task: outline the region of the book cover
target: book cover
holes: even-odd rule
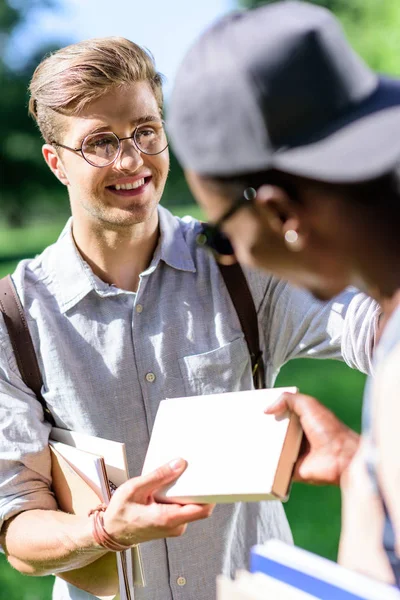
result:
[[[183,503],[216,503],[278,499],[287,499],[294,464],[298,456],[302,435],[302,431],[297,416],[289,414],[280,418],[264,414],[264,410],[285,391],[296,392],[297,388],[274,388],[276,389],[255,390],[181,398],[169,399],[160,402],[143,468],[143,475],[177,457],[181,457],[188,462],[187,469],[176,482],[162,489],[157,496],[159,500]]]
[[[400,600],[400,591],[393,586],[385,584],[343,567],[334,562],[297,547],[288,545],[278,540],[270,540],[264,544],[255,546],[251,549],[250,564],[251,573],[260,572],[287,583],[321,600]]]

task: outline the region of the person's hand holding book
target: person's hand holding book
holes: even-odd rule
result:
[[[192,504],[181,505],[172,503],[164,504],[157,502],[154,496],[161,487],[173,482],[185,471],[187,464],[183,459],[176,459],[152,472],[129,480],[117,488],[104,514],[103,520],[105,529],[111,537],[122,545],[132,545],[161,538],[181,536],[185,531],[188,523],[209,517],[212,513],[214,506],[210,504],[206,505]]]
[[[303,482],[323,485],[328,484],[339,485],[341,477],[345,472],[358,448],[360,436],[343,423],[328,409],[313,397],[299,393],[284,393],[275,404],[266,409],[266,414],[274,414],[278,416],[289,410],[297,414],[304,432],[304,436],[300,454],[293,473],[293,480]]]

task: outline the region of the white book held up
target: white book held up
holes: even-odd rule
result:
[[[163,488],[157,495],[159,500],[181,503],[227,503],[241,501],[254,501],[278,499],[283,500],[287,498],[294,464],[297,459],[302,437],[302,430],[296,415],[288,414],[280,418],[264,414],[264,410],[278,399],[284,391],[296,392],[298,388],[288,387],[169,399],[160,402],[143,468],[143,475],[179,456],[188,462],[187,469],[176,482]]]

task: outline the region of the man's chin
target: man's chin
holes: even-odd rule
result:
[[[158,203],[152,203],[150,207],[150,204],[142,205],[137,204],[123,207],[113,207],[107,210],[101,210],[97,217],[105,224],[116,227],[130,227],[147,222],[152,218],[157,210]]]

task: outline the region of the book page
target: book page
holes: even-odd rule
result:
[[[104,477],[104,461],[102,457],[53,440],[49,440],[50,447],[55,449],[74,469],[79,476],[90,485],[100,499],[100,502],[109,502],[110,494],[107,478]]]

